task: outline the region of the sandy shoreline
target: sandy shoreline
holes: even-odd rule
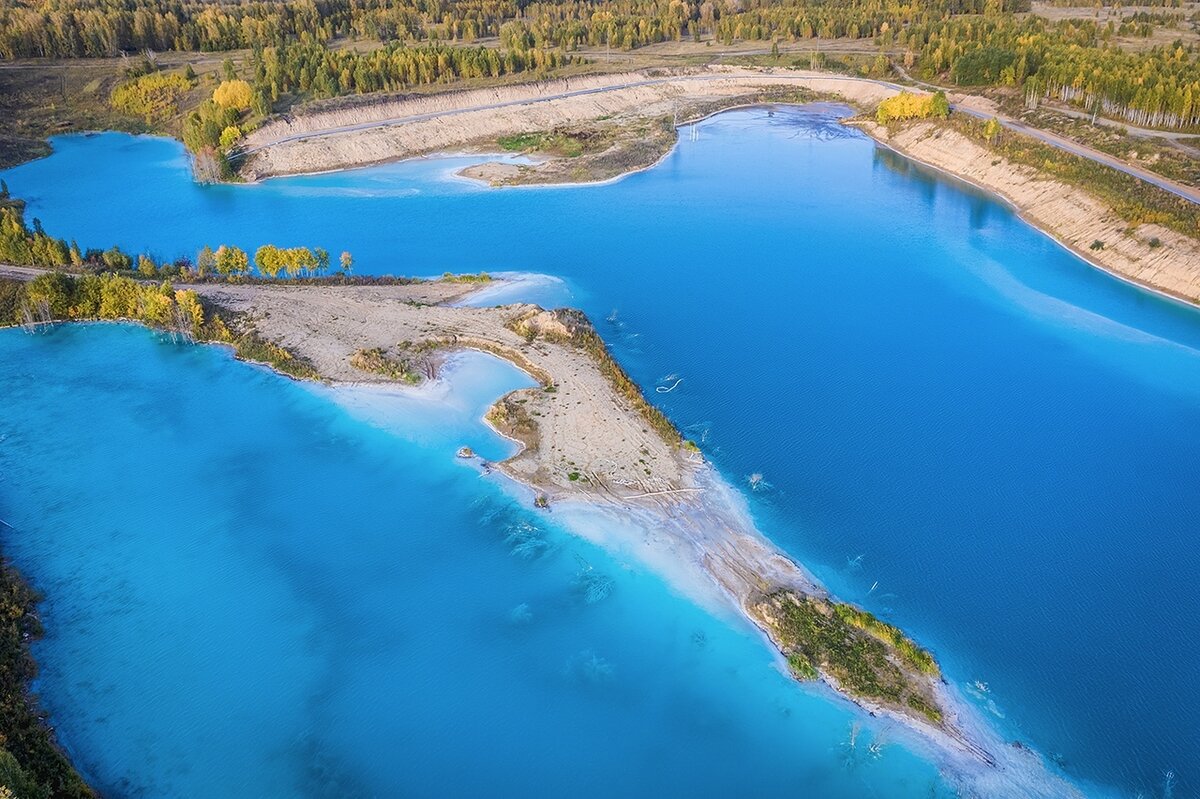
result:
[[[424,156],[449,150],[486,152],[501,136],[549,130],[581,131],[604,139],[602,150],[571,157],[542,156],[537,164],[522,165],[490,161],[459,170],[459,176],[494,186],[600,184],[652,168],[670,154],[678,140],[676,128],[735,107],[757,106],[771,102],[768,89],[787,86],[869,107],[899,91],[894,85],[800,70],[725,68],[656,73],[619,73],[404,98],[345,109],[320,110],[269,123],[247,138],[252,153],[243,172],[250,178],[329,171]],[[1133,284],[1183,302],[1200,305],[1200,241],[1155,223],[1132,226],[1105,202],[1079,188],[1038,174],[1034,169],[1011,162],[957,132],[931,123],[910,124],[891,131],[866,120],[854,125],[889,149],[1002,198],[1031,224],[1092,265]],[[671,122],[669,135],[649,123],[656,119]],[[1092,249],[1093,242],[1103,242],[1103,249]]]
[[[1146,223],[1132,227],[1113,208],[1095,196],[1057,180],[1039,175],[1036,170],[1014,163],[953,131],[926,122],[905,127],[894,133],[869,121],[855,124],[883,146],[922,165],[996,196],[1034,227],[1094,267],[1135,286],[1190,305],[1200,305],[1200,241],[1159,225]],[[1092,242],[1104,242],[1103,249],[1092,249]]]

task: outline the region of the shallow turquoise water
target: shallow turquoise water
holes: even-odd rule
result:
[[[728,479],[744,484],[761,527],[841,594],[887,616],[936,649],[954,683],[989,686],[974,699],[1004,732],[1056,757],[1070,776],[1131,795],[1196,797],[1200,758],[1195,745],[1196,581],[1200,567],[1192,542],[1200,496],[1195,480],[1200,422],[1200,315],[1094,271],[984,196],[914,168],[833,122],[828,110],[737,111],[707,121],[656,169],[602,187],[491,191],[445,177],[451,162],[433,160],[239,187],[192,186],[180,148],[167,141],[111,135],[57,139],[55,156],[3,174],[50,231],[174,257],[207,242],[305,244],[353,250],[361,272],[430,274],[450,270],[528,270],[564,279],[536,287],[536,297],[584,306],[630,372],[647,388],[679,386],[651,396],[697,439]],[[653,692],[684,684],[697,702],[673,702],[650,716],[665,723],[707,712],[740,720],[642,734],[644,711],[610,695],[587,707],[606,719],[571,769],[597,774],[583,763],[605,763],[612,778],[653,789],[656,773],[695,770],[701,794],[759,777],[764,794],[807,789],[815,796],[928,792],[929,770],[890,745],[884,758],[846,773],[839,764],[850,716],[779,681],[761,644],[696,611],[634,567],[638,588],[614,592],[626,615],[609,632],[638,617],[639,645],[529,644],[529,655],[560,675],[573,652],[641,663],[613,669],[624,690]],[[516,736],[557,748],[583,707],[551,712],[558,700],[539,684],[506,703],[453,687],[470,680],[442,644],[418,665],[429,714],[491,719],[453,727],[425,757],[463,736],[476,750]],[[289,421],[253,411],[281,391],[313,403],[306,413],[337,415],[327,399],[222,360],[170,349],[168,361],[212,358],[212,372],[244,375],[243,397],[186,414],[177,441],[221,441],[218,452],[261,430],[260,454],[285,472],[295,452],[271,453]],[[103,482],[95,502],[127,496],[126,514],[158,514],[154,498],[193,497],[198,508],[229,507],[230,525],[265,503],[256,489],[232,500],[207,445],[133,470],[142,478]],[[376,446],[424,480],[448,469],[424,523],[434,529],[472,530],[492,544],[529,591],[551,576],[503,554],[504,523],[457,520],[452,509],[495,489],[437,460],[432,443],[387,433]],[[78,708],[103,709],[125,670],[89,667],[84,689],[53,688],[54,669],[68,675],[88,643],[52,639],[45,644],[47,697],[74,749],[109,758],[87,747]],[[323,500],[329,478],[344,492],[363,477],[363,466],[333,446],[306,480],[269,483],[282,498],[253,525],[276,536],[292,502]],[[123,562],[116,548],[84,540],[30,548],[12,536],[23,565],[78,616],[103,599],[45,571],[58,558],[82,560],[84,542]],[[352,570],[337,574],[344,547],[329,553],[321,514],[301,513],[293,523],[333,595],[387,592]],[[343,707],[340,728],[375,764],[382,746],[417,747],[419,739]],[[20,463],[41,466],[27,485],[0,484],[0,508],[25,507],[26,529],[46,510],[37,489],[65,461],[33,450]],[[492,580],[492,569],[474,563],[442,593],[431,576],[407,601],[469,616],[474,597],[462,585]],[[42,418],[54,430],[72,417],[66,388],[2,410],[15,431]],[[729,644],[728,660],[693,679],[678,676],[693,624]],[[108,349],[60,332],[42,342],[7,333],[0,348],[27,371],[35,353],[11,357],[9,348],[57,346],[88,363]],[[338,661],[338,686],[359,697],[398,667],[387,658],[347,679],[358,654]],[[113,388],[121,398],[97,405],[163,408],[154,375]],[[162,743],[185,763],[201,729],[175,724]],[[390,776],[418,793],[436,784],[438,769],[408,766]],[[561,762],[562,749],[552,748],[503,772],[519,788],[541,762]],[[263,599],[259,619],[294,614],[307,593]],[[178,679],[174,662],[145,657],[123,647],[165,686]],[[263,698],[290,707],[300,675]],[[233,429],[228,438],[190,427],[196,415]],[[63,488],[62,522],[86,512]],[[711,729],[755,730],[746,747]],[[585,638],[606,623],[589,618],[569,625]],[[811,732],[780,731],[799,715],[813,720]],[[670,768],[651,767],[663,746],[676,752]],[[337,504],[331,501],[327,527],[345,531]],[[735,689],[716,687],[730,668],[743,676]],[[569,555],[554,579],[569,582],[577,567]],[[145,334],[125,333],[119,346],[137,351]],[[121,425],[92,408],[96,428]],[[515,589],[496,612],[525,601]],[[307,636],[318,640],[330,630],[316,621]],[[412,551],[412,569],[435,556]],[[612,793],[597,776],[587,792]],[[442,454],[457,447],[461,419]],[[466,635],[458,656],[481,643]],[[713,759],[732,752],[718,777]],[[182,369],[168,382],[189,386]],[[142,362],[122,348],[122,364]]]
[[[492,458],[509,449],[477,420],[499,393],[531,383],[525,375],[484,355],[464,357],[454,368],[454,394],[416,400],[361,393],[348,397],[283,380],[212,349],[177,346],[136,327],[92,325],[36,336],[0,331],[0,381],[6,397],[0,414],[0,511],[16,529],[4,544],[47,594],[40,689],[71,753],[106,795],[150,797],[709,795],[808,793],[824,796],[928,796],[938,783],[934,770],[894,744],[877,760],[866,749],[882,732],[865,723],[856,751],[844,745],[856,720],[849,710],[793,688],[754,634],[707,615],[642,569],[580,542],[452,456],[463,442]],[[612,582],[607,598],[588,603],[579,578],[585,569]]]

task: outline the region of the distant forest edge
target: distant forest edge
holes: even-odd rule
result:
[[[586,46],[630,50],[660,42],[690,40],[786,42],[838,39],[860,40],[880,49],[871,73],[889,73],[893,62],[917,78],[973,87],[1006,86],[1022,90],[1031,106],[1041,98],[1051,98],[1137,126],[1200,132],[1200,53],[1192,41],[1124,49],[1117,40],[1151,36],[1158,27],[1178,28],[1200,22],[1161,0],[1154,7],[1119,19],[1079,18],[1051,20],[1029,13],[1029,0],[855,0],[834,4],[818,0],[703,0],[610,0],[524,3],[520,0],[305,0],[278,2],[200,2],[177,0],[0,0],[0,57],[102,57],[147,50],[209,51],[252,50],[256,111],[267,113],[283,92],[316,98],[401,90],[417,85],[522,72],[543,73],[574,60],[571,54]],[[347,40],[370,42],[380,49],[330,49],[330,44]],[[495,36],[501,48],[465,46]]]

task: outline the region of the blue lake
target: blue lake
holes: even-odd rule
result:
[[[1200,315],[1095,271],[987,197],[921,170],[838,124],[831,108],[732,111],[705,122],[656,168],[604,187],[488,190],[449,176],[469,159],[436,159],[246,186],[196,187],[177,143],[118,135],[57,138],[54,156],[1,174],[51,233],[171,258],[219,243],[305,245],[353,252],[359,272],[403,274],[519,270],[560,278],[519,288],[519,298],[584,307],[630,373],[748,497],[760,528],[840,594],[899,624],[938,652],[948,673],[1008,737],[1036,747],[1091,793],[1174,798],[1200,795],[1195,628],[1200,408]],[[504,447],[476,421],[484,406],[523,377],[484,358],[461,363],[451,399],[354,398],[281,380],[210,349],[176,347],[136,328],[91,325],[40,336],[0,332],[0,517],[15,525],[3,544],[47,596],[41,694],[72,754],[99,786],[121,796],[474,794],[924,796],[952,790],[889,730],[816,692],[791,686],[754,633],[701,611],[635,563],[588,546],[451,458],[462,442],[498,456]],[[613,577],[613,595],[591,606],[580,599],[576,578],[587,565]],[[509,553],[532,536],[547,555],[529,560]]]

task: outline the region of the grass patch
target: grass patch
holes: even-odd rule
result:
[[[554,130],[552,131],[530,132],[497,138],[497,143],[505,152],[533,152],[569,158],[576,158],[588,152],[593,152],[600,149],[597,134],[591,132]]]
[[[478,283],[486,283],[490,282],[494,279],[486,272],[482,271],[478,273],[468,273],[456,274],[448,272],[443,273],[441,279],[443,282],[456,283],[465,283],[469,284]]]
[[[815,680],[820,672],[828,674],[848,693],[856,698],[883,703],[897,708],[914,710],[934,723],[940,723],[944,715],[931,696],[924,677],[938,675],[938,667],[932,656],[909,639],[897,628],[858,608],[826,599],[779,591],[763,599],[754,609],[768,627],[787,658],[792,673],[800,680]]]
[[[380,375],[389,379],[415,384],[421,382],[422,377],[420,373],[413,371],[405,360],[391,357],[381,348],[360,349],[352,355],[349,362],[354,368],[367,372]]]
[[[845,603],[838,603],[833,606],[838,617],[847,624],[870,634],[893,648],[905,662],[920,672],[936,676],[940,673],[936,662],[929,652],[919,647],[898,628],[879,619],[869,612]]]
[[[292,353],[283,347],[262,337],[257,331],[251,328],[235,338],[232,343],[237,357],[243,360],[267,364],[275,370],[298,379],[321,380],[321,376],[314,366],[307,360]]]

